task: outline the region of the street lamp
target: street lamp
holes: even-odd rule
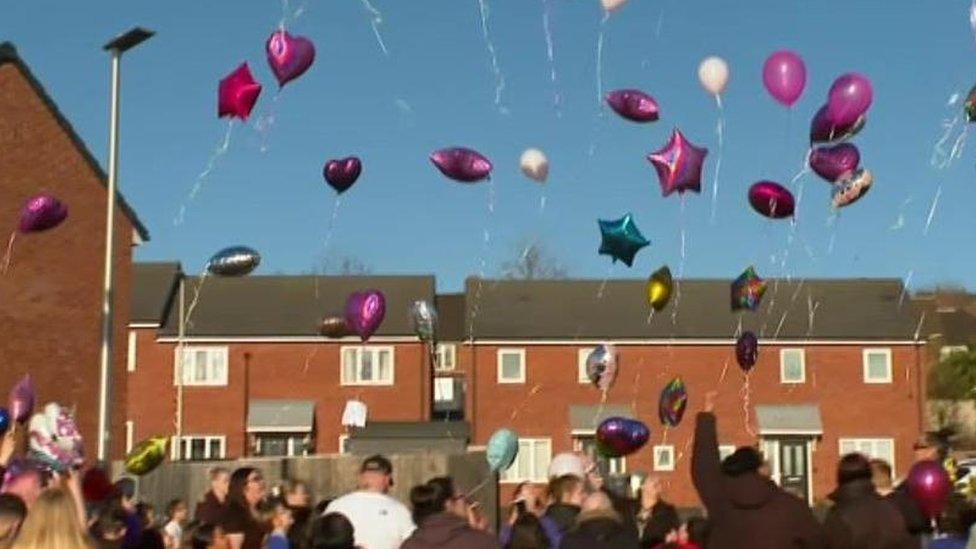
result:
[[[116,190],[118,170],[119,99],[120,77],[120,62],[122,54],[153,36],[153,32],[140,27],[136,27],[106,43],[103,49],[109,52],[111,57],[111,93],[109,143],[105,248],[100,367],[97,459],[101,462],[106,462],[109,458],[111,407],[113,311],[113,281],[114,215],[116,207]]]

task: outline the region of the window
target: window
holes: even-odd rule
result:
[[[453,344],[447,344],[439,343],[436,349],[435,369],[440,370],[452,370],[455,368],[456,352],[456,346]]]
[[[182,346],[183,362],[183,384],[193,386],[220,386],[227,385],[228,375],[227,371],[228,355],[228,347],[223,347]],[[177,346],[174,356],[180,352],[180,346]],[[178,375],[178,371],[174,376],[174,383]]]
[[[182,437],[181,443],[178,445],[171,443],[172,453],[171,457],[175,459],[196,460],[217,460],[224,459],[226,439],[223,435],[187,435]],[[177,437],[173,437],[174,442]]]
[[[787,384],[790,383],[805,383],[805,354],[804,349],[781,349],[780,356],[781,383]]]
[[[578,383],[585,384],[592,383],[587,373],[586,363],[589,356],[592,352],[592,348],[588,348],[584,349],[578,349]]]
[[[839,438],[839,449],[841,456],[854,452],[859,453],[871,459],[881,459],[887,462],[891,467],[893,471],[895,470],[894,455],[894,440],[891,438]]]
[[[675,467],[674,450],[674,446],[670,445],[659,445],[653,447],[653,465],[655,471],[673,471]]]
[[[547,481],[547,473],[551,457],[551,440],[547,438],[520,438],[518,455],[512,466],[501,475],[501,482],[519,482],[524,481],[543,482]]]
[[[964,345],[948,345],[946,346],[942,346],[940,350],[940,360],[943,360],[952,355],[958,353],[963,353],[968,352],[968,347]]]
[[[338,438],[338,453],[343,454],[348,453],[348,446],[349,434],[340,434]]]
[[[733,445],[719,445],[719,455],[721,460],[723,460],[727,457],[731,455],[737,448]]]
[[[126,420],[125,425],[125,450],[127,454],[132,450],[134,441],[134,422],[131,420]]]
[[[264,433],[256,435],[255,455],[265,457],[286,457],[303,456],[308,454],[308,445],[310,441],[310,436],[306,433],[298,434],[292,433],[288,434],[280,433]]]
[[[434,400],[437,402],[453,402],[455,397],[455,378],[451,377],[438,377],[434,379]]]
[[[626,462],[624,457],[608,457],[598,450],[595,434],[591,432],[584,434],[574,434],[574,451],[581,452],[589,456],[603,476],[616,475],[624,474],[626,470]]]
[[[525,383],[526,374],[525,369],[525,349],[499,349],[497,352],[497,383]]]
[[[891,349],[883,348],[885,349],[864,349],[863,356],[864,383],[892,383]]]
[[[364,346],[355,347],[342,347],[341,352],[342,361],[341,378],[341,385],[394,385],[394,347]]]
[[[131,329],[128,333],[127,365],[127,371],[131,372],[135,371],[136,367],[137,332]]]

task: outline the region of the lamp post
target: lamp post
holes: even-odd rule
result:
[[[99,390],[97,458],[101,462],[106,462],[109,458],[111,409],[113,310],[113,287],[114,215],[116,207],[116,190],[118,170],[119,101],[120,75],[120,63],[122,54],[153,36],[154,32],[136,27],[110,41],[102,48],[111,55],[111,91],[109,144],[104,269]]]

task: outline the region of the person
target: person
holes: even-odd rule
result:
[[[534,514],[538,517],[543,515],[545,511],[545,506],[542,499],[539,495],[538,490],[534,484],[530,481],[521,481],[516,487],[513,493],[512,503],[515,504],[520,501],[524,502],[526,511]]]
[[[662,499],[661,495],[662,489],[660,479],[649,474],[642,482],[638,499],[640,507],[636,517],[640,535],[641,545],[645,547],[655,547],[664,542],[670,532],[675,531],[679,528],[680,522],[676,508]]]
[[[90,534],[97,546],[106,548],[110,547],[115,548],[123,546],[127,530],[127,514],[117,497],[113,497],[99,509],[90,527]]]
[[[307,549],[355,549],[355,532],[352,524],[345,515],[338,513],[328,513],[311,520],[306,545]]]
[[[531,482],[525,481],[516,486],[510,507],[508,520],[501,528],[499,532],[499,541],[502,546],[509,546],[512,542],[516,524],[521,524],[521,537],[527,539],[532,536],[531,529],[538,528],[545,538],[548,545],[554,547],[558,547],[561,536],[560,529],[550,517],[545,516],[546,509],[534,486]],[[532,515],[538,519],[534,521],[519,521],[524,515]],[[528,542],[518,542],[523,544]]]
[[[916,541],[916,546],[923,546],[925,541],[932,535],[931,521],[925,515],[921,509],[909,493],[907,483],[903,482],[897,486],[888,496],[901,514],[908,532]],[[913,445],[913,452],[914,464],[920,461],[933,460],[942,463],[946,450],[937,437],[926,434],[919,437]]]
[[[183,533],[183,527],[186,521],[188,514],[188,509],[186,503],[181,499],[177,498],[170,501],[167,506],[166,511],[168,520],[163,529],[165,547],[168,549],[178,549],[182,547]]]
[[[700,516],[693,516],[688,519],[682,527],[687,537],[687,544],[700,549],[704,549],[707,545],[710,531],[710,527],[707,519]]]
[[[294,522],[288,531],[288,537],[290,542],[293,547],[300,547],[306,532],[312,511],[311,504],[311,495],[306,484],[299,480],[292,479],[286,484],[284,492],[284,502],[290,511]]]
[[[612,502],[607,494],[601,491],[596,491],[585,498],[575,526],[562,537],[560,549],[636,549],[639,545],[636,535],[630,530],[624,527],[624,523],[619,515],[613,508]]]
[[[63,488],[54,488],[43,491],[38,497],[24,521],[17,538],[12,547],[16,549],[86,549],[90,547],[89,541],[78,519],[79,511],[73,495]]]
[[[194,514],[194,521],[214,525],[223,525],[227,508],[227,497],[229,489],[230,473],[225,467],[214,467],[208,472],[210,489],[206,492],[202,500],[197,503]]]
[[[192,549],[230,549],[230,542],[220,526],[206,523],[197,523],[195,527],[191,529],[190,540],[190,545]]]
[[[574,474],[567,474],[555,478],[550,482],[549,491],[551,502],[544,516],[555,524],[560,539],[575,523],[576,519],[580,512],[584,497],[584,488],[582,479]]]
[[[469,505],[464,496],[456,490],[453,481],[448,477],[437,477],[422,485],[414,486],[409,493],[413,511],[413,521],[418,527],[402,544],[401,549],[422,549],[433,548],[456,549],[483,549],[500,547],[498,541],[488,533],[474,528],[470,525]]]
[[[149,503],[145,502],[140,502],[136,504],[136,514],[141,520],[142,532],[137,546],[141,549],[165,549],[165,536],[156,526],[153,506]]]
[[[261,470],[251,467],[242,467],[237,469],[231,474],[227,498],[228,504],[223,524],[219,524],[226,533],[232,549],[261,549],[266,532],[266,525],[259,521],[257,515],[257,505],[264,499],[266,490]]]
[[[691,468],[693,483],[706,510],[711,524],[711,532],[708,548],[713,549],[748,547],[755,549],[796,547],[817,548],[824,546],[824,538],[820,527],[806,503],[783,491],[767,478],[761,476],[758,472],[763,460],[758,451],[750,447],[739,448],[724,461],[720,461],[714,408],[717,392],[706,393],[704,409],[696,418]]]
[[[886,497],[893,492],[893,478],[891,466],[884,459],[870,459],[871,475],[871,481],[879,495]]]
[[[508,529],[507,537],[500,534],[500,542],[505,549],[547,549],[551,547],[559,548],[558,544],[553,545],[543,528],[539,517],[532,513],[527,512],[519,514],[510,526],[506,525]]]
[[[115,497],[124,514],[125,534],[121,547],[128,549],[136,549],[140,547],[144,528],[144,516],[140,515],[137,508],[138,502],[135,494],[136,486],[134,479],[127,477],[123,477],[115,482]]]
[[[848,549],[907,549],[916,545],[908,534],[902,516],[894,504],[880,496],[872,483],[872,470],[869,460],[861,454],[853,453],[842,456],[837,469],[837,488],[828,496],[835,504],[829,511],[823,527],[829,548]]]
[[[288,535],[289,529],[294,523],[291,511],[282,500],[274,502],[270,502],[270,522],[272,530],[268,537],[266,545],[267,549],[291,549],[291,545]]]
[[[383,455],[374,455],[365,459],[361,465],[358,480],[358,489],[331,502],[326,509],[326,513],[340,513],[346,516],[354,528],[357,544],[368,549],[397,549],[413,533],[415,526],[409,510],[401,503],[388,495],[389,490],[393,485],[393,470],[391,462]]]
[[[945,508],[937,520],[939,531],[945,536],[928,541],[925,549],[967,549],[968,534],[976,519],[972,506],[963,497],[950,497]]]
[[[25,503],[18,495],[4,493],[0,495],[0,546],[7,547],[16,538],[20,528],[27,514],[27,508]]]

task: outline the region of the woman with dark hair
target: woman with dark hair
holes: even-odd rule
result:
[[[309,525],[306,548],[311,549],[355,549],[355,532],[352,524],[345,516],[339,513],[328,513],[313,520]]]
[[[527,512],[519,515],[512,525],[508,540],[505,545],[505,549],[547,549],[551,547],[549,539],[544,531],[539,518],[533,514]]]
[[[231,476],[228,495],[228,505],[224,527],[226,533],[232,549],[260,549],[268,530],[268,525],[262,523],[258,517],[257,506],[264,499],[266,491],[263,477],[260,470],[252,467],[243,467],[234,471]]]
[[[468,521],[469,506],[464,495],[456,491],[452,480],[448,477],[439,477],[411,489],[410,496],[413,512],[413,518],[418,527],[402,545],[400,549],[426,549],[430,548],[457,549],[469,548],[476,549],[499,548],[499,543],[491,535],[471,527]]]
[[[904,520],[896,507],[877,493],[873,484],[870,461],[861,454],[853,453],[842,456],[837,469],[837,489],[828,496],[836,503],[828,513],[824,526],[829,547],[849,548],[896,549],[919,546],[908,536]]]

